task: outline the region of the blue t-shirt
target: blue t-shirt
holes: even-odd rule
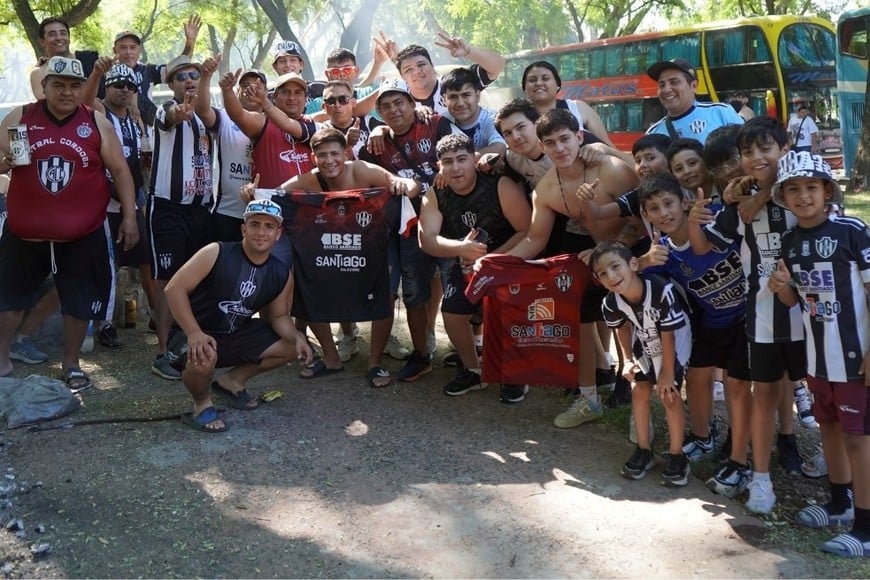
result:
[[[670,120],[677,137],[692,138],[704,143],[711,132],[720,127],[732,124],[744,125],[744,119],[737,114],[732,106],[722,103],[701,103],[696,101],[690,109],[678,117],[665,117],[655,123],[647,130],[647,134],[661,134],[675,138],[669,130],[667,121]]]

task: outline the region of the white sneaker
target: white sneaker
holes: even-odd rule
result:
[[[395,336],[391,334],[389,337],[384,350],[385,354],[396,360],[405,360],[410,356],[411,352],[410,350],[403,346]]]
[[[713,400],[718,402],[719,401],[725,401],[725,394],[724,385],[722,381],[715,380],[713,383]]]
[[[631,443],[637,444],[637,433],[636,424],[633,411],[630,416],[629,433],[629,439]],[[654,438],[654,428],[652,418],[650,414],[648,431],[649,433],[649,442],[652,443]]]
[[[776,502],[776,497],[773,491],[772,481],[767,480],[754,480],[748,484],[747,488],[749,491],[749,498],[744,505],[750,512],[762,515],[769,515],[771,512]]]
[[[815,427],[816,421],[812,409],[812,402],[806,385],[801,381],[794,388],[794,401],[797,412],[801,422],[805,427]]]
[[[359,348],[356,337],[350,336],[342,336],[336,343],[338,354],[341,362],[347,362],[355,355],[359,353]]]
[[[573,428],[585,423],[599,419],[603,414],[602,408],[600,403],[596,404],[591,403],[588,398],[582,395],[577,395],[574,400],[566,411],[556,416],[554,420],[554,425],[559,428]]]

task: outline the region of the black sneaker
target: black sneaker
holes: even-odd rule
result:
[[[414,350],[411,354],[405,365],[399,371],[397,375],[400,381],[407,382],[411,382],[415,381],[425,374],[431,372],[432,369],[431,358],[428,354],[424,354]]]
[[[149,320],[147,328],[148,328],[148,332],[152,334],[156,334],[157,330],[155,321],[153,317],[153,316],[149,318]]]
[[[666,464],[661,476],[663,484],[667,486],[687,486],[690,472],[690,466],[689,461],[684,453],[670,454],[666,454]]]
[[[613,391],[604,401],[604,405],[608,408],[615,408],[631,404],[631,383],[624,377],[618,374],[615,378],[615,382]]]
[[[527,385],[503,384],[501,387],[500,402],[506,404],[517,404],[523,401],[529,390],[529,386]]]
[[[97,334],[97,341],[102,345],[108,348],[115,349],[122,347],[123,343],[119,338],[117,331],[111,324],[107,324],[101,328]]]
[[[788,475],[801,475],[801,469],[802,459],[799,452],[795,435],[793,434],[786,435],[778,434],[777,439],[777,448],[779,456],[779,464]]]
[[[463,395],[473,390],[481,390],[487,387],[487,383],[481,383],[480,376],[475,372],[465,369],[459,369],[455,377],[443,389],[445,394],[449,396],[458,396]]]
[[[638,480],[642,479],[648,471],[655,467],[656,462],[652,449],[643,449],[637,446],[630,459],[625,463],[621,470],[621,475],[629,479]]]

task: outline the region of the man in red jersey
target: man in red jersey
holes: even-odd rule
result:
[[[0,245],[0,377],[10,373],[9,347],[25,310],[34,305],[41,284],[50,272],[54,274],[64,319],[63,378],[69,388],[77,390],[91,386],[91,380],[81,371],[78,357],[89,320],[112,319],[111,293],[113,274],[106,210],[110,196],[110,184],[105,175],[107,168],[112,177],[123,215],[118,237],[128,251],[138,241],[133,180],[114,129],[104,116],[81,104],[85,76],[79,60],[53,56],[47,64],[47,74],[41,82],[46,98],[17,108],[7,115],[0,126],[0,173],[12,171],[7,199],[8,216]],[[25,125],[30,145],[30,164],[12,167],[8,129],[15,125]]]

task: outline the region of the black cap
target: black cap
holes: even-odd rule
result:
[[[672,69],[679,70],[690,75],[693,80],[697,80],[697,75],[694,67],[685,59],[670,59],[670,60],[658,62],[652,65],[647,69],[647,73],[650,78],[657,81],[661,73],[665,70]]]

